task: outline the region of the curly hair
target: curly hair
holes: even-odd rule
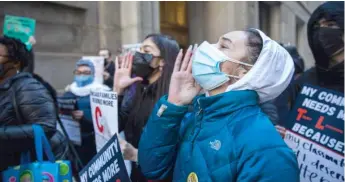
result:
[[[27,67],[32,58],[31,53],[22,42],[18,39],[12,38],[5,36],[1,36],[0,39],[0,44],[2,44],[7,48],[9,61],[16,62],[16,63],[19,62],[20,64],[20,70],[21,70],[26,67]]]
[[[247,35],[247,45],[246,43],[247,49],[248,55],[249,55],[247,59],[248,59],[249,63],[254,64],[257,60],[263,47],[263,41],[259,33],[259,32],[254,29],[247,29],[245,31]]]

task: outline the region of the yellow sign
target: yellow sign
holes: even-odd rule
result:
[[[197,173],[192,172],[188,175],[187,182],[198,182],[198,178],[196,174]]]

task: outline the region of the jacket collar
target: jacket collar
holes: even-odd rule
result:
[[[258,96],[256,92],[254,91],[249,90],[245,90],[243,91],[231,91],[220,94],[213,96],[206,97],[205,95],[202,95],[194,99],[193,103],[195,111],[202,111],[203,115],[204,118],[209,119],[223,115],[228,115],[237,110],[248,106],[258,105]]]
[[[0,90],[4,89],[7,90],[9,89],[14,82],[18,79],[25,77],[31,77],[33,76],[29,73],[25,72],[21,72],[11,77],[6,79],[1,85],[0,83]]]

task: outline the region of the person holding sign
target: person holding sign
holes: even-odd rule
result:
[[[57,159],[64,159],[67,151],[67,147],[66,138],[60,132],[56,130],[57,114],[54,101],[51,95],[41,82],[37,80],[29,73],[22,72],[23,68],[28,64],[30,58],[29,51],[25,45],[20,40],[4,36],[0,38],[0,120],[0,172],[8,167],[20,164],[20,154],[34,148],[33,141],[34,132],[33,134],[32,124],[39,124],[43,128],[46,135],[49,139],[54,153]]]
[[[90,60],[86,60],[80,59],[76,64],[74,72],[74,82],[65,89],[67,89],[62,98],[67,98],[76,100],[76,109],[72,113],[73,119],[80,122],[82,142],[81,146],[76,146],[77,151],[80,157],[83,164],[87,164],[97,152],[96,151],[95,138],[92,117],[90,102],[90,94],[92,90],[111,90],[106,86],[98,83],[95,79],[95,69],[93,64]]]
[[[127,54],[122,60],[120,65],[117,57],[114,79],[114,91],[118,93],[119,117],[119,132],[124,131],[126,140],[130,143],[127,144],[123,141],[121,145],[126,160],[137,161],[138,145],[142,131],[147,121],[156,101],[162,96],[168,92],[169,83],[173,68],[174,62],[178,53],[179,47],[177,42],[172,38],[168,36],[159,34],[153,34],[146,37],[146,38],[141,45],[140,50],[133,55]],[[147,181],[141,173],[136,163],[132,163],[131,180],[134,182],[141,181]]]
[[[192,51],[192,45],[187,51],[182,62],[182,49],[177,58],[171,80],[168,95],[161,98],[156,105],[144,130],[140,140],[138,161],[145,176],[150,179],[166,179],[173,175],[173,181],[232,181],[299,182],[299,171],[296,157],[290,148],[283,141],[266,115],[261,110],[259,104],[275,98],[287,87],[294,73],[294,64],[290,55],[286,50],[259,30],[251,29],[244,31],[234,31],[221,36],[217,44],[211,45],[206,41]],[[206,90],[206,95],[196,96],[202,88]],[[193,111],[188,113],[188,106],[193,106]]]
[[[303,84],[309,84],[336,91],[344,94],[344,2],[338,1],[340,2],[327,2],[319,6],[313,13],[308,22],[308,42],[314,56],[316,66],[308,70],[297,79],[293,84],[293,89],[289,96],[289,100],[291,100],[291,107],[296,103],[297,95],[301,92]],[[283,137],[285,134],[285,130],[284,126],[278,126],[278,130]]]

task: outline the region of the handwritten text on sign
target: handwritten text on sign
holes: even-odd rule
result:
[[[296,154],[299,163],[301,182],[329,182],[344,181],[344,173],[343,169],[344,165],[344,139],[343,135],[344,125],[344,98],[342,94],[329,90],[309,85],[305,85],[298,97],[290,117],[285,138],[286,143],[291,147]]]

